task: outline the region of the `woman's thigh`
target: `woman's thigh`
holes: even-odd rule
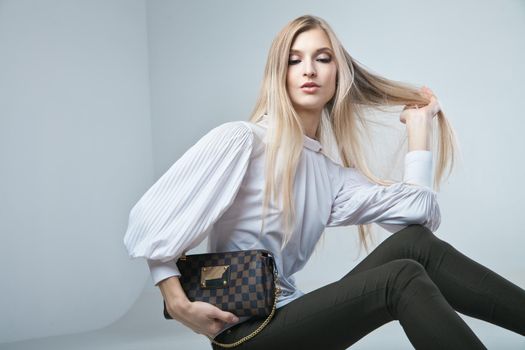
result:
[[[369,269],[332,283],[306,294],[276,310],[274,317],[262,332],[235,349],[327,349],[345,349],[369,333],[382,325],[395,319],[395,308],[399,301],[400,296],[393,296],[391,287],[396,285],[396,280],[402,273],[406,274],[405,281],[414,278],[409,274],[418,275],[422,269],[421,265],[409,259],[399,259]],[[217,336],[215,340],[225,343],[231,343],[253,332],[265,319],[251,319],[233,327]],[[221,349],[214,344],[213,349]]]
[[[412,259],[424,266],[428,273],[432,276],[434,270],[438,268],[443,257],[451,247],[450,244],[434,235],[432,231],[423,225],[417,224],[412,224],[397,232],[392,234],[384,240],[344,277],[360,272],[396,259]]]

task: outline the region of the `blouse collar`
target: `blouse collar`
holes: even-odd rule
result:
[[[305,147],[316,152],[320,152],[322,150],[322,146],[320,142],[305,135],[303,135],[303,139],[304,139],[303,143],[304,147]]]

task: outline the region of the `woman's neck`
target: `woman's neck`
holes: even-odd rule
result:
[[[318,129],[321,117],[321,111],[315,111],[307,110],[305,111],[298,112],[301,120],[305,135],[313,139],[317,139],[316,133]]]

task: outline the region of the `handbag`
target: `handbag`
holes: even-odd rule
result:
[[[206,336],[216,345],[227,348],[235,347],[257,335],[269,323],[275,312],[277,300],[281,292],[278,282],[278,275],[274,257],[270,251],[263,249],[237,251],[184,255],[177,260],[177,266],[181,274],[179,281],[186,295],[190,301],[200,301],[212,304],[224,311],[228,311],[238,316],[245,316],[266,317],[265,321],[254,331],[250,334],[233,343],[222,343],[215,341],[212,337]],[[164,300],[164,318],[172,319],[168,312]]]

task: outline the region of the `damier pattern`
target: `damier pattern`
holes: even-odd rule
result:
[[[225,311],[231,312],[238,316],[259,316],[264,317],[270,314],[274,302],[275,294],[274,272],[275,266],[274,258],[269,250],[246,250],[227,252],[186,255],[185,259],[179,259],[176,264],[181,273],[179,280],[186,295],[190,301],[202,301],[210,303]],[[207,287],[201,287],[200,282],[201,267],[219,266],[229,265],[229,278],[227,286]],[[166,305],[164,301],[164,315],[167,320],[172,318],[167,312]]]

